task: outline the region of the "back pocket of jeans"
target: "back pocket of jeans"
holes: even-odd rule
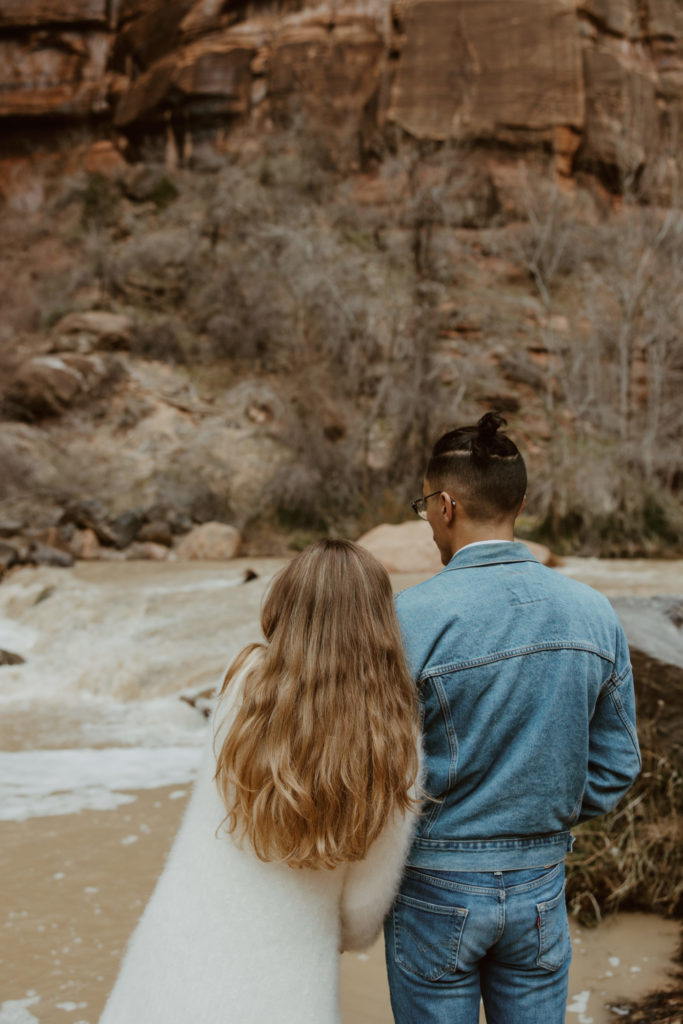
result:
[[[430,981],[435,981],[456,969],[460,942],[468,913],[467,909],[441,906],[399,894],[392,912],[395,954],[396,962],[404,971]]]
[[[550,971],[557,970],[571,956],[571,942],[565,900],[565,889],[564,884],[558,895],[550,900],[537,904],[539,939],[539,954],[537,958],[537,965]]]

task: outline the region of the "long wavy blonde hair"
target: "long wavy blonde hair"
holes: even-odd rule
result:
[[[217,757],[216,781],[227,810],[225,829],[249,839],[259,859],[283,861],[294,867],[332,868],[345,861],[361,860],[393,811],[404,812],[414,803],[409,792],[417,774],[417,702],[415,688],[404,659],[388,573],[370,553],[348,540],[319,540],[293,559],[273,580],[263,606],[260,620],[266,643],[250,645],[239,654],[226,674],[221,694],[246,663],[242,702]]]

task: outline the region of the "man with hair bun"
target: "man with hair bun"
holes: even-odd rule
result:
[[[435,443],[426,469],[422,496],[411,503],[415,512],[429,522],[444,568],[430,579],[397,595],[396,603],[408,662],[419,689],[424,741],[426,799],[397,900],[385,922],[386,955],[395,1024],[477,1024],[482,998],[488,1024],[561,1024],[565,1019],[571,946],[564,893],[564,859],[572,845],[571,827],[612,809],[637,777],[641,763],[636,731],[633,681],[626,638],[615,612],[603,594],[543,566],[513,534],[515,520],[524,503],[527,477],[524,461],[514,442],[500,429],[507,423],[499,414],[488,412],[476,424],[449,431]]]

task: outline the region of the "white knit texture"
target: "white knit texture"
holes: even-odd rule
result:
[[[413,816],[393,820],[370,850],[366,860],[332,870],[301,870],[259,861],[246,841],[242,847],[223,831],[215,831],[226,814],[214,781],[215,760],[212,737],[207,744],[195,788],[164,870],[128,946],[117,980],[99,1024],[339,1024],[339,948],[362,948],[373,942],[395,895],[414,826]],[[219,723],[216,749],[234,716],[242,679],[234,679],[216,711],[213,721]]]

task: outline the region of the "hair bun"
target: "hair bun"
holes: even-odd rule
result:
[[[491,440],[500,428],[507,425],[507,421],[500,413],[494,412],[486,412],[477,423],[477,430],[479,437],[483,440]]]
[[[477,435],[472,441],[471,452],[476,459],[485,460],[491,456],[493,449],[498,447],[496,435],[499,429],[507,424],[506,419],[500,414],[496,412],[486,412],[479,420],[476,425]]]

